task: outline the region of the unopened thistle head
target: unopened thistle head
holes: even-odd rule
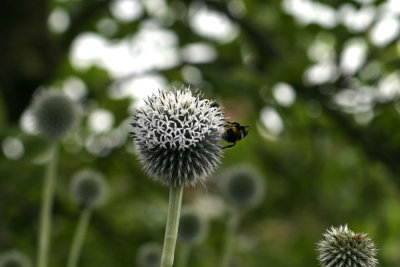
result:
[[[139,267],[159,267],[160,265],[162,253],[162,246],[157,243],[148,243],[141,246],[138,251],[136,260]]]
[[[4,253],[0,255],[0,267],[30,267],[32,266],[30,261],[29,258],[22,253],[18,251],[10,251]]]
[[[73,178],[71,182],[70,191],[72,197],[74,201],[78,203],[81,207],[85,208],[94,207],[100,206],[104,202],[106,193],[106,184],[105,179],[102,174],[96,171],[88,169],[83,170],[78,172]]]
[[[318,260],[323,267],[337,266],[350,267],[374,267],[378,265],[378,262],[376,258],[377,248],[370,238],[365,233],[355,233],[346,226],[333,227],[325,232],[322,240],[317,244]]]
[[[207,224],[205,220],[201,218],[199,214],[191,210],[182,210],[180,217],[179,223],[178,236],[179,239],[186,244],[193,244],[200,243],[204,238],[207,231]]]
[[[214,105],[212,100],[200,99],[199,95],[193,94],[187,87],[169,92],[159,90],[158,94],[154,94],[148,98],[143,106],[138,109],[134,119],[132,136],[137,146],[139,158],[149,176],[165,185],[177,186],[182,185],[194,185],[208,176],[216,169],[222,155],[221,136],[224,124],[224,118],[221,107]]]
[[[78,106],[67,96],[63,92],[51,90],[39,94],[34,100],[32,109],[35,125],[39,132],[51,139],[58,140],[64,136],[76,125],[79,118]]]
[[[222,182],[222,188],[225,194],[229,201],[234,207],[239,208],[250,208],[258,205],[262,200],[264,196],[265,190],[265,184],[263,178],[255,169],[250,166],[244,165],[235,167],[225,173]]]

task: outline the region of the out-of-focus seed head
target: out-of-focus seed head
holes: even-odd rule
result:
[[[178,237],[181,242],[188,244],[196,244],[201,242],[204,238],[206,234],[208,227],[207,222],[202,218],[201,218],[199,214],[192,210],[188,209],[183,209],[180,217],[178,233]]]
[[[0,267],[32,267],[31,263],[28,257],[24,254],[18,251],[10,251],[4,253],[0,255]]]
[[[44,135],[53,140],[57,140],[63,137],[74,128],[79,120],[78,106],[67,96],[63,93],[59,91],[50,90],[41,93],[35,97],[32,108],[32,112],[34,119],[35,127]]]
[[[222,189],[228,200],[234,207],[241,209],[245,208],[249,208],[257,206],[262,200],[264,196],[265,190],[265,185],[263,177],[253,168],[251,166],[244,165],[235,167],[225,172],[223,175],[221,183],[222,185]]]
[[[317,245],[317,250],[318,254],[317,258],[322,267],[340,266],[347,267],[374,267],[378,265],[378,262],[376,258],[377,248],[370,238],[365,233],[355,233],[346,226],[333,227],[325,232],[321,241]]]
[[[71,182],[70,191],[72,198],[76,202],[84,208],[88,208],[97,207],[104,203],[107,191],[107,188],[104,176],[100,173],[96,171],[88,169],[85,169],[75,174]]]
[[[141,246],[138,251],[137,256],[136,262],[139,267],[159,267],[160,265],[162,253],[162,246],[157,243],[148,243]]]
[[[224,129],[224,116],[220,106],[213,105],[213,100],[201,99],[199,94],[193,94],[187,87],[169,92],[161,90],[148,98],[143,106],[138,109],[134,119],[132,136],[136,144],[139,158],[145,170],[149,176],[165,185],[173,186],[186,185],[194,185],[208,176],[216,169],[222,155],[221,136]]]

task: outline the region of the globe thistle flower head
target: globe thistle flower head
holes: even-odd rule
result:
[[[8,251],[10,252],[6,252],[1,255],[0,256],[0,267],[32,267],[31,263],[27,256],[22,253],[18,251]]]
[[[84,208],[97,207],[104,203],[105,198],[107,189],[105,179],[103,175],[96,171],[88,169],[86,169],[79,172],[73,177],[70,188],[70,192],[73,199],[76,202]]]
[[[255,170],[251,166],[243,165],[234,168],[226,172],[222,181],[222,188],[228,200],[234,207],[239,209],[255,207],[261,202],[264,196],[265,190],[265,184],[262,176]]]
[[[56,140],[61,138],[74,128],[79,119],[79,114],[77,105],[67,96],[61,92],[52,90],[43,92],[36,96],[33,103],[32,109],[35,125],[39,132],[51,139]]]
[[[222,147],[220,143],[224,124],[224,117],[221,108],[212,101],[205,99],[200,99],[199,93],[192,93],[188,88],[176,89],[172,91],[160,91],[148,98],[143,106],[138,109],[134,119],[132,136],[137,146],[138,156],[145,170],[149,176],[165,185],[177,186],[182,185],[194,185],[208,176],[216,169],[222,155]]]
[[[141,246],[138,251],[136,260],[139,267],[159,267],[160,265],[162,254],[162,246],[157,243],[148,243]]]
[[[178,237],[181,242],[188,244],[196,244],[201,242],[204,238],[206,234],[208,226],[205,220],[201,218],[199,214],[193,211],[187,209],[182,211],[180,216],[178,233]]]
[[[336,228],[332,227],[331,229],[326,231],[322,240],[317,244],[318,260],[323,267],[337,266],[350,267],[374,267],[378,265],[378,262],[376,258],[377,248],[370,238],[365,233],[355,233],[352,231],[346,225]]]

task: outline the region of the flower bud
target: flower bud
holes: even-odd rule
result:
[[[363,233],[355,233],[352,231],[345,225],[337,228],[331,227],[331,229],[326,231],[322,240],[317,244],[318,260],[322,267],[339,266],[349,266],[372,267],[377,266],[378,262],[376,258],[377,250],[375,245],[367,235]]]

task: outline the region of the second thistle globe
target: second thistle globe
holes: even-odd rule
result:
[[[75,202],[76,202],[84,208],[96,207],[104,203],[106,192],[106,185],[105,180],[102,174],[96,171],[90,169],[86,169],[79,172],[74,176],[70,187],[71,195]]]
[[[194,185],[212,173],[216,168],[222,155],[221,136],[224,124],[224,117],[220,107],[213,104],[215,102],[205,99],[200,99],[199,95],[193,94],[187,87],[170,92],[162,91],[149,97],[143,106],[138,109],[134,119],[132,136],[137,146],[139,158],[149,176],[163,184],[175,186],[185,185]]]
[[[224,175],[224,179],[222,182],[222,188],[226,196],[233,206],[240,209],[243,208],[250,208],[255,206],[259,204],[264,196],[265,190],[265,186],[263,178],[256,170],[250,166],[244,165],[242,166],[235,167],[228,171]]]
[[[179,239],[186,244],[195,244],[200,242],[204,237],[207,230],[207,225],[205,219],[201,218],[199,214],[193,211],[187,210],[183,210],[180,217],[178,235]]]
[[[367,235],[363,233],[355,233],[346,226],[333,227],[324,234],[324,238],[318,243],[318,259],[322,267],[338,266],[361,267],[374,267],[378,265],[378,262],[375,257],[376,257],[377,250],[375,245]]]
[[[138,266],[141,267],[159,267],[160,265],[162,250],[162,246],[157,243],[148,243],[143,245],[139,248],[136,261]]]
[[[54,140],[58,140],[64,136],[76,125],[79,118],[78,106],[66,95],[63,93],[58,91],[50,90],[39,94],[34,100],[32,109],[36,127],[44,135]]]

